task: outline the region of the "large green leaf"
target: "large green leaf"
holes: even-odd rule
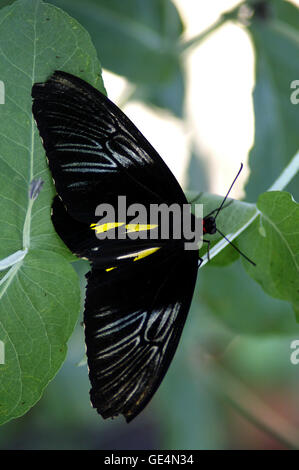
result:
[[[183,109],[185,90],[185,78],[183,68],[178,62],[177,69],[171,76],[168,81],[158,84],[141,84],[136,87],[131,98],[134,99],[140,100],[152,106],[155,106],[169,110],[181,119],[183,115]]]
[[[266,293],[275,298],[288,301],[292,304],[295,314],[299,314],[299,204],[295,202],[289,193],[281,191],[270,191],[260,195],[257,205],[247,203],[239,201],[235,201],[221,211],[217,219],[217,226],[224,235],[228,236],[249,259],[256,263],[256,267],[243,258],[244,265],[250,276],[262,286]],[[209,262],[211,266],[223,266],[236,260],[238,254],[232,246],[228,246]],[[221,197],[203,193],[197,201],[204,204],[204,215],[218,207],[222,201]],[[215,245],[221,238],[220,234],[205,235],[204,239],[210,239],[210,256],[214,257]],[[206,244],[200,249],[200,256],[204,255],[207,249]],[[240,235],[234,240],[235,236],[239,231]]]
[[[51,0],[51,2],[60,7],[79,21],[89,32],[100,56],[103,66],[115,73],[124,76],[137,85],[133,97],[140,99],[152,105],[168,109],[181,118],[183,111],[184,85],[184,77],[181,56],[178,46],[183,29],[182,23],[179,14],[171,0],[128,0],[124,2],[117,0],[87,0],[83,2],[79,0]]]
[[[0,287],[0,339],[5,344],[5,364],[0,364],[0,423],[5,422],[26,412],[40,397],[43,390],[59,369],[65,357],[67,341],[75,325],[80,305],[78,278],[68,261],[74,259],[68,252],[54,231],[50,217],[50,209],[54,191],[40,138],[32,116],[31,88],[36,81],[43,81],[56,69],[62,69],[81,76],[95,85],[102,86],[99,63],[88,35],[77,22],[57,8],[36,0],[22,0],[0,10],[0,59],[1,79],[5,85],[5,104],[0,106],[1,132],[0,171],[0,257],[5,258],[20,250],[24,250],[25,257],[3,272]],[[30,182],[39,177],[43,178],[44,186],[36,201],[30,200],[28,194]]]
[[[255,220],[239,238],[238,243],[242,250],[246,250],[246,254],[254,260],[258,264],[254,267],[245,262],[245,266],[249,274],[258,282],[268,294],[276,298],[289,301],[297,314],[299,309],[299,204],[295,202],[290,194],[286,192],[271,191],[260,195],[257,205],[259,212]]]
[[[127,77],[134,82],[150,83],[154,82],[158,83],[168,81],[176,71],[178,62],[177,43],[179,37],[182,32],[182,24],[174,5],[168,0],[128,0],[124,2],[117,0],[87,0],[83,2],[79,0],[54,0],[53,3],[64,9],[77,19],[87,28],[97,49],[101,54],[101,60],[104,67],[116,73]]]
[[[250,161],[251,173],[249,182],[246,189],[248,198],[255,201],[258,194],[268,189],[299,148],[299,104],[291,103],[291,93],[295,90],[291,88],[291,83],[299,78],[299,11],[297,7],[281,0],[274,0],[269,2],[266,17],[255,16],[249,29],[254,44],[255,52],[256,82],[254,92],[255,129],[255,144],[250,153]],[[294,180],[287,189],[296,197],[299,196],[298,185]]]

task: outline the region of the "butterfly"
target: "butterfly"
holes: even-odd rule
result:
[[[152,204],[176,204],[180,207],[187,204],[187,200],[177,180],[156,151],[124,113],[103,94],[82,79],[62,71],[56,71],[45,83],[35,83],[32,89],[33,104],[32,111],[41,137],[57,192],[52,204],[52,219],[56,232],[73,253],[90,261],[92,270],[88,273],[84,313],[85,337],[89,371],[91,403],[104,418],[113,417],[121,413],[128,423],[141,412],[155,393],[166,373],[176,351],[191,303],[200,261],[198,250],[184,250],[184,238],[163,240],[159,237],[143,239],[117,238],[98,240],[94,229],[98,226],[102,232],[125,223],[117,220],[99,226],[95,208],[102,202],[116,208],[119,195],[126,196],[127,204],[140,203],[147,208]],[[216,233],[215,219],[219,212],[220,208],[202,219],[203,233]],[[153,228],[145,224],[145,231]]]

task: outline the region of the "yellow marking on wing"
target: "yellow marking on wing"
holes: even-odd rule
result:
[[[108,268],[107,267],[106,272],[108,272],[112,270],[117,268],[115,267],[110,267],[112,268]]]
[[[157,248],[152,248],[140,251],[141,252],[136,253],[137,256],[132,260],[135,261],[136,261],[143,258],[148,256],[152,254],[161,248],[159,247],[155,247]]]
[[[96,224],[92,224],[91,223],[90,228],[95,230],[97,234],[98,233],[102,233],[117,227],[124,225],[124,222],[114,222],[110,223],[106,223],[101,225]]]
[[[142,231],[146,230],[150,230],[155,228],[159,226],[158,225],[152,224],[153,225],[149,224],[127,224],[126,227],[127,233]]]

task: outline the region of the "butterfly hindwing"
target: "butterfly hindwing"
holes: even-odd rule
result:
[[[105,419],[122,413],[129,422],[144,408],[160,384],[168,368],[176,349],[191,302],[197,271],[197,257],[194,252],[183,253],[165,252],[161,249],[154,254],[125,267],[117,267],[110,271],[93,269],[89,275],[84,316],[89,374],[92,386],[91,393],[92,404]]]

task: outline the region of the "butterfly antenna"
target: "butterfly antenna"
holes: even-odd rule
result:
[[[228,239],[217,227],[216,229],[217,231],[230,245],[241,255],[249,262],[254,266],[256,266],[256,263],[255,263],[250,259],[242,252],[241,252],[239,248]]]
[[[242,162],[240,168],[231,185],[220,206],[217,208],[213,210],[205,216],[206,218],[210,216],[216,212],[216,215],[214,216],[215,220],[221,210],[224,208],[224,205],[231,190],[239,175],[243,168],[243,165]],[[228,205],[230,204],[229,202]]]
[[[215,213],[214,220],[215,220],[221,210],[225,207],[224,205],[230,192],[238,177],[243,168],[242,162],[240,168],[224,198],[219,208],[215,209],[207,215],[206,214],[205,219]],[[243,257],[254,266],[256,266],[256,264],[250,259],[233,243],[216,227],[216,231]],[[229,205],[230,203],[226,204]]]
[[[242,162],[240,168],[231,185],[220,206],[216,211],[215,219],[216,219],[219,213],[223,207],[224,204],[231,190],[235,183],[243,168],[243,165]]]
[[[241,171],[242,171],[243,166],[242,162],[239,170],[230,187],[219,208],[217,208],[210,212],[206,217],[207,217],[211,215],[215,212],[216,212],[215,219],[221,210],[222,209],[231,190]],[[189,204],[193,204],[196,200],[202,196],[203,192],[201,192],[195,197],[191,200],[190,199]],[[232,201],[228,203],[226,207],[231,204]]]

